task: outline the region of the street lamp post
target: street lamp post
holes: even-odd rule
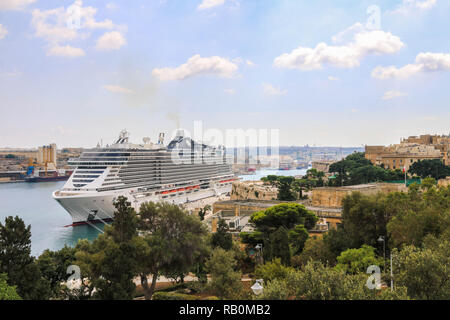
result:
[[[260,257],[260,261],[262,265],[263,263],[263,244],[257,244],[255,247],[255,249],[259,250]]]
[[[386,265],[386,256],[385,241],[385,237],[383,236],[378,236],[380,237],[376,240],[379,242],[382,242],[383,244],[383,253],[384,265],[384,269]]]
[[[257,279],[255,283],[251,288],[255,295],[259,295],[263,293],[263,289],[262,282],[263,284],[263,279]]]
[[[390,254],[390,267],[391,283],[391,291],[395,290],[394,289],[393,274],[393,264],[392,251]]]

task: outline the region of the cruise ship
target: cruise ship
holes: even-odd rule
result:
[[[124,129],[115,143],[109,146],[91,149],[84,151],[78,159],[69,159],[69,165],[74,167],[74,171],[63,187],[53,193],[53,198],[61,204],[72,217],[73,225],[112,220],[114,216],[115,209],[113,203],[117,197],[124,196],[130,201],[134,209],[138,211],[141,204],[150,201],[155,202],[164,201],[175,204],[181,204],[230,193],[232,184],[235,178],[226,155],[225,146],[214,147],[195,142],[190,138],[184,136],[182,131],[178,131],[176,137],[165,147],[164,142],[164,133],[159,134],[158,143],[151,143],[149,138],[143,138],[144,144],[134,144],[129,142],[129,135]]]

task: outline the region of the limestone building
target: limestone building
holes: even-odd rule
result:
[[[387,146],[365,146],[365,155],[366,159],[370,160],[374,165],[383,166],[388,169],[404,169],[409,170],[410,166],[415,162],[422,160],[441,159],[446,165],[450,165],[450,136],[442,135],[443,136],[433,135],[423,135],[419,136],[412,136],[401,140],[400,144],[398,144]]]

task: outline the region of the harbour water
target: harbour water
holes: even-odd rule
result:
[[[85,238],[91,240],[97,237],[100,232],[94,228],[87,225],[72,227],[64,227],[72,223],[70,216],[52,197],[52,192],[57,189],[61,188],[65,182],[61,182],[25,183],[14,183],[0,184],[0,222],[4,223],[5,217],[10,216],[18,216],[23,219],[26,225],[31,225],[32,254],[36,256],[40,255],[45,249],[56,250],[60,249],[66,244],[73,247],[79,240]],[[103,228],[102,224],[98,224],[97,227]]]
[[[65,182],[24,183],[14,183],[0,184],[0,220],[3,224],[6,216],[18,216],[23,219],[26,225],[31,225],[32,241],[32,254],[36,256],[40,255],[45,249],[58,250],[65,245],[73,246],[77,243],[79,239],[87,239],[92,240],[96,238],[100,232],[97,229],[87,225],[72,227],[65,227],[72,223],[70,216],[52,197],[52,192],[62,187]],[[241,176],[243,181],[258,180],[268,175],[280,175],[289,176],[304,175],[307,169],[293,170],[281,170],[265,169],[257,171],[251,175],[245,175]],[[103,229],[104,225],[97,224],[96,227]]]

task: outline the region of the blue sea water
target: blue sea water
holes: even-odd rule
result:
[[[45,182],[41,183],[14,183],[0,184],[0,220],[3,224],[6,216],[18,216],[23,219],[26,224],[31,226],[32,254],[36,256],[40,255],[45,249],[58,250],[65,245],[73,246],[77,243],[79,239],[87,239],[91,240],[96,238],[100,232],[96,229],[87,225],[72,227],[64,227],[72,223],[70,216],[52,197],[52,192],[62,187],[65,182]],[[98,224],[97,227],[103,228],[103,224]]]

